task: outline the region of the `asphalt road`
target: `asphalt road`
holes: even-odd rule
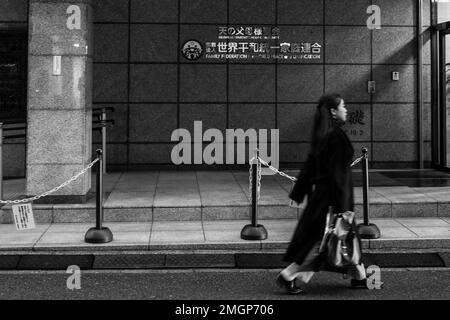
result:
[[[72,275],[62,271],[0,271],[0,299],[145,299],[228,300],[233,299],[242,300],[261,299],[281,300],[294,299],[366,299],[370,300],[379,299],[443,299],[450,300],[450,269],[381,269],[381,280],[384,284],[383,289],[350,289],[350,281],[337,274],[323,272],[316,274],[306,288],[306,292],[296,296],[287,295],[275,285],[274,280],[279,270],[198,269],[194,270],[124,270],[80,271],[80,289],[67,289],[67,280]]]

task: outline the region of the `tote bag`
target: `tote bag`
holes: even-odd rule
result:
[[[330,209],[327,216],[326,228],[319,252],[324,255],[325,261],[329,266],[340,268],[358,265],[361,257],[361,250],[357,236],[352,224],[355,213],[351,211],[347,211],[339,214],[333,214],[331,209]]]

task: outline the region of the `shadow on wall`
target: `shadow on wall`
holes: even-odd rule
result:
[[[373,128],[372,137],[386,137],[385,139],[379,138],[376,140],[394,140],[388,144],[378,145],[378,149],[374,147],[375,161],[413,162],[417,161],[417,151],[416,147],[417,137],[417,117],[416,113],[417,107],[417,86],[416,73],[417,69],[416,40],[416,36],[394,52],[383,57],[383,60],[379,61],[380,64],[372,65],[372,77],[376,84],[376,92],[372,95],[373,113],[377,112],[376,104],[385,105],[392,104],[389,109],[389,113],[382,120],[382,124],[374,125]],[[396,81],[392,80],[392,72],[400,72],[400,78]],[[377,153],[377,150],[382,147],[386,148],[383,155]],[[393,65],[389,63],[406,63]],[[391,134],[380,134],[386,132]]]
[[[386,103],[393,102],[416,103],[416,69],[417,57],[415,53],[416,39],[414,38],[407,42],[403,47],[391,54],[385,56],[383,60],[379,62],[381,64],[372,65],[372,80],[376,81],[377,86],[376,91],[373,95],[373,103],[384,102]],[[394,71],[400,71],[400,80],[396,81],[391,81],[391,73]],[[414,64],[406,64],[412,57]],[[402,65],[399,66],[398,61],[406,62]],[[395,61],[396,65],[391,65],[388,63],[394,63]]]

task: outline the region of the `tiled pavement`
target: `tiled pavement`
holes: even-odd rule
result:
[[[248,172],[241,171],[154,171],[145,172],[108,173],[104,178],[105,202],[105,221],[110,222],[202,221],[229,220],[248,220],[250,213],[250,200]],[[409,176],[403,172],[402,178],[388,178],[389,173],[382,174],[376,171],[371,171],[369,197],[371,218],[436,217],[450,217],[450,184],[441,182],[448,179],[445,173],[424,170]],[[259,219],[297,219],[301,214],[301,210],[289,207],[287,196],[292,184],[289,180],[280,176],[263,176],[259,206]],[[91,223],[95,220],[95,194],[91,193],[88,202],[84,204],[32,205],[36,220],[40,223],[64,223],[68,222]],[[25,188],[25,179],[4,180],[5,199],[21,198]],[[355,171],[355,211],[358,217],[362,217],[362,189],[358,180],[360,172]],[[0,223],[11,223],[11,213],[10,206],[4,206],[0,211]],[[434,181],[439,186],[430,188]],[[391,173],[395,177],[398,172]],[[445,178],[438,178],[442,174]]]
[[[268,239],[259,241],[242,240],[239,233],[247,222],[240,220],[195,221],[163,221],[124,223],[111,222],[103,224],[110,228],[114,236],[114,240],[106,244],[89,244],[84,242],[84,236],[87,230],[94,225],[83,223],[74,223],[54,224],[46,223],[38,224],[35,229],[19,231],[11,224],[0,225],[0,251],[24,251],[107,250],[175,250],[179,249],[190,250],[258,250],[285,249],[292,235],[297,221],[292,219],[272,219],[259,221],[268,231]],[[429,248],[450,249],[450,218],[398,218],[396,219],[375,219],[371,220],[381,229],[381,238],[374,240],[364,240],[363,244],[365,249],[424,249]]]
[[[110,173],[105,176],[105,225],[112,230],[115,240],[106,244],[89,244],[84,241],[84,235],[89,228],[94,226],[95,216],[95,195],[91,194],[88,202],[84,204],[32,205],[37,225],[33,230],[17,231],[11,220],[11,206],[0,208],[0,269],[58,268],[64,269],[73,264],[82,265],[88,268],[187,267],[191,266],[210,267],[279,267],[283,253],[288,244],[301,213],[299,209],[289,207],[287,195],[291,187],[290,181],[278,176],[263,176],[259,212],[259,222],[265,226],[268,232],[268,239],[259,241],[241,240],[240,231],[249,222],[250,200],[248,185],[248,176],[247,172],[217,171],[194,172],[173,171],[169,172],[142,172]],[[412,179],[396,180],[371,171],[372,186],[369,191],[371,222],[376,224],[381,231],[381,239],[363,240],[364,251],[371,262],[381,266],[450,266],[450,186],[442,181]],[[21,198],[25,188],[25,180],[5,180],[5,199]],[[354,188],[357,216],[360,223],[362,212],[362,190],[357,180]],[[435,181],[439,186],[432,186]]]

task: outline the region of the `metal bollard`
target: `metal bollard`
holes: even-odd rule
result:
[[[3,148],[3,124],[4,123],[0,122],[0,199],[3,200],[3,170],[2,156]]]
[[[101,148],[96,150],[99,164],[97,172],[96,181],[96,226],[88,230],[85,236],[85,242],[90,243],[107,243],[113,241],[113,235],[109,228],[102,226],[103,218],[103,165],[102,152]]]
[[[368,162],[368,149],[364,147],[361,150],[364,156],[362,161],[363,167],[362,165],[363,183],[363,217],[364,221],[362,224],[358,224],[357,228],[361,238],[366,239],[376,239],[380,238],[380,231],[376,225],[369,223],[369,201],[368,197],[369,187]]]
[[[103,164],[103,173],[106,174],[106,110],[105,107],[102,111],[102,115],[101,119],[104,123],[102,127],[102,140]]]
[[[257,224],[258,202],[258,195],[257,188],[258,178],[259,156],[259,151],[255,149],[255,155],[256,163],[252,164],[252,206],[251,210],[252,216],[252,223],[245,226],[241,231],[241,238],[245,240],[263,240],[267,239],[268,235],[267,231],[263,225]]]

